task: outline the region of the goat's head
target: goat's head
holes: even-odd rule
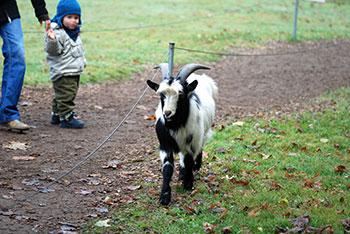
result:
[[[161,96],[162,114],[166,120],[171,121],[172,117],[176,114],[177,106],[179,99],[187,98],[190,93],[196,88],[198,84],[198,80],[195,80],[190,83],[189,84],[186,80],[193,72],[199,69],[211,69],[208,67],[203,65],[197,64],[188,64],[181,68],[176,77],[170,77],[168,73],[168,64],[162,63],[154,68],[161,68],[163,80],[159,84],[154,82],[148,79],[147,82],[148,86],[157,92]]]

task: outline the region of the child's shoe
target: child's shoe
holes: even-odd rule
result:
[[[67,118],[68,119],[62,120],[60,122],[60,128],[70,128],[79,129],[84,127],[85,125],[85,123],[83,121],[75,119],[73,114],[71,115]]]
[[[54,113],[52,113],[52,117],[50,123],[54,125],[56,125],[60,124],[60,119],[58,115]]]

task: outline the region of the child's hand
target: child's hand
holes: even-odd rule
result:
[[[50,20],[46,20],[48,21],[44,21],[46,22],[46,26],[45,30],[48,37],[49,38],[52,40],[56,40],[54,39],[56,38],[54,32],[51,28],[51,24]]]

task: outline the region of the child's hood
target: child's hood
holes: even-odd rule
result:
[[[62,20],[64,16],[69,15],[79,15],[79,22],[78,27],[81,27],[82,23],[81,16],[81,9],[80,5],[77,0],[60,0],[57,6],[57,9],[56,14],[51,20],[51,22],[57,23],[59,27],[62,27]]]

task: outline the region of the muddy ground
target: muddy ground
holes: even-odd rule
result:
[[[0,233],[62,233],[66,231],[79,232],[84,224],[98,217],[107,217],[114,210],[105,199],[108,195],[113,199],[109,202],[117,206],[118,202],[133,202],[137,198],[133,196],[135,182],[149,183],[160,179],[161,164],[156,153],[157,145],[154,129],[154,121],[146,118],[152,115],[158,102],[158,98],[149,90],[129,118],[100,150],[79,167],[43,193],[39,193],[6,211],[0,210]],[[11,207],[16,202],[31,195],[80,162],[104,140],[128,113],[146,87],[145,81],[152,78],[155,72],[151,69],[135,76],[132,80],[113,84],[93,84],[81,86],[76,102],[78,116],[87,123],[86,128],[79,130],[62,129],[49,123],[50,119],[52,91],[50,86],[23,87],[20,109],[23,120],[33,128],[23,135],[0,128],[0,208]],[[269,43],[263,48],[242,51],[235,49],[233,53],[265,54],[275,52],[275,56],[224,56],[220,62],[206,64],[213,68],[207,72],[218,84],[220,93],[217,103],[216,123],[228,122],[237,120],[245,116],[268,115],[280,115],[311,108],[310,101],[326,91],[334,90],[350,85],[350,41],[336,41],[329,42],[313,42],[302,44]],[[107,164],[114,160],[113,166]],[[294,52],[289,55],[284,52]],[[160,189],[155,186],[154,191]]]

